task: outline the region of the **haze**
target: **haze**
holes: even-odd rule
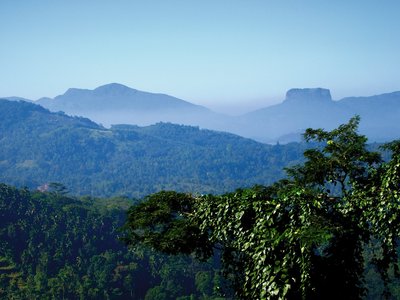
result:
[[[398,38],[400,2],[396,1],[168,1],[44,1],[24,1],[2,0],[0,4],[0,36],[2,46],[0,50],[0,96],[18,96],[34,99],[44,96],[55,97],[71,87],[82,88],[93,88],[109,82],[117,82],[142,90],[169,94],[218,111],[235,114],[280,102],[288,89],[295,87],[323,87],[331,89],[333,99],[356,95],[365,96],[400,90],[400,56],[400,43]]]

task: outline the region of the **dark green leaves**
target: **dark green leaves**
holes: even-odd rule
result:
[[[304,164],[288,169],[289,178],[268,187],[256,187],[218,196],[208,195],[194,198],[170,192],[152,195],[140,206],[133,208],[130,212],[130,223],[133,243],[143,243],[168,253],[190,253],[207,245],[213,245],[220,251],[225,275],[231,280],[239,298],[248,299],[359,299],[366,295],[363,284],[364,258],[363,252],[367,244],[373,241],[377,252],[369,263],[374,263],[387,283],[389,269],[397,260],[397,241],[400,231],[400,142],[394,142],[387,146],[392,152],[392,160],[383,164],[378,153],[368,151],[365,137],[357,133],[360,117],[354,117],[349,122],[331,131],[320,129],[308,129],[304,135],[306,140],[318,142],[317,148],[307,150],[304,154],[306,160]],[[196,236],[205,243],[196,243]]]
[[[133,248],[136,244],[140,243],[160,251],[167,253],[180,253],[189,254],[195,252],[201,257],[207,258],[211,255],[211,251],[207,236],[207,234],[200,234],[199,228],[198,224],[193,223],[188,217],[193,211],[194,199],[191,195],[173,192],[161,192],[149,196],[137,206],[133,206],[129,211],[128,221],[125,227],[126,237],[124,238]]]

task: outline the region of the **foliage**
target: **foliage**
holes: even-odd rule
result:
[[[198,256],[210,257],[211,253],[211,245],[208,247],[208,235],[200,233],[198,226],[189,222],[185,216],[193,211],[194,198],[189,195],[181,193],[163,191],[156,194],[151,195],[145,198],[143,202],[131,208],[128,213],[129,217],[127,222],[126,229],[129,229],[129,236],[125,237],[125,241],[132,245],[136,245],[140,243],[144,245],[154,245],[154,249],[169,254],[180,253],[189,254],[199,249],[204,253],[198,253]]]
[[[213,280],[217,277],[218,270],[212,262],[200,263],[187,256],[166,256],[140,248],[134,253],[118,240],[121,234],[119,229],[126,220],[126,208],[136,203],[128,198],[99,199],[86,197],[79,199],[66,196],[63,185],[52,184],[53,189],[49,192],[31,192],[25,189],[17,189],[0,183],[0,299],[142,299],[169,295],[169,299],[187,296],[196,299],[205,296],[212,299],[215,290],[205,290],[202,286],[209,285],[216,288],[220,283],[214,284]],[[196,287],[196,273],[206,273],[211,275],[200,287]]]
[[[223,193],[241,187],[248,187],[257,183],[269,184],[283,177],[282,168],[298,162],[305,145],[299,144],[279,145],[273,146],[259,143],[230,134],[201,129],[194,127],[161,123],[147,127],[127,126],[114,126],[108,129],[94,123],[87,119],[72,117],[58,113],[51,113],[39,106],[24,102],[13,102],[0,100],[0,139],[2,143],[0,150],[0,181],[22,187],[26,186],[32,189],[39,187],[43,190],[50,188],[47,183],[54,182],[61,183],[76,195],[89,195],[98,197],[125,196],[140,198],[152,193],[163,190],[173,190],[197,193]]]
[[[364,282],[365,266],[374,266],[380,272],[385,286],[383,296],[389,297],[389,272],[397,273],[397,243],[400,227],[399,187],[400,183],[400,142],[393,142],[386,147],[392,151],[392,158],[387,162],[382,162],[379,153],[368,151],[365,137],[356,133],[360,117],[354,117],[349,122],[331,131],[309,129],[304,133],[305,140],[319,143],[321,147],[305,151],[306,163],[287,169],[289,177],[268,187],[258,186],[218,196],[209,195],[194,197],[190,202],[191,211],[187,211],[182,222],[200,228],[199,237],[208,237],[205,248],[211,243],[221,256],[225,276],[231,280],[239,298],[248,299],[358,299],[367,295]],[[146,232],[146,236],[157,234],[157,230],[145,222],[136,223],[136,213],[132,210],[126,230],[132,224],[131,230]],[[181,241],[177,238],[168,241],[169,248],[160,250],[172,253],[182,252],[176,244]],[[153,219],[154,211],[143,211],[139,219]],[[146,244],[157,249],[157,240],[145,239]],[[195,249],[183,243],[183,252],[189,252]],[[142,207],[152,208],[152,202],[143,202]],[[175,202],[171,200],[166,204]],[[370,253],[366,255],[367,248]]]

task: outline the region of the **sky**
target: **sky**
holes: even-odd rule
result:
[[[281,102],[289,88],[306,88],[318,87],[329,88],[334,99],[350,96],[367,96],[400,90],[400,1],[340,0],[336,1],[234,0],[112,0],[0,0],[0,96],[18,96],[35,100],[43,96],[52,97],[63,93],[70,87],[92,89],[111,82],[117,82],[139,90],[168,94],[222,112],[236,114]]]

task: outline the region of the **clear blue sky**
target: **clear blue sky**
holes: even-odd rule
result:
[[[92,88],[111,82],[118,82],[141,90],[166,93],[219,110],[233,111],[264,107],[282,100],[287,89],[294,87],[329,87],[334,98],[357,95],[369,95],[400,90],[400,1],[341,1],[200,0],[140,0],[64,0],[0,0],[0,96],[19,96],[34,99],[44,96],[53,97],[64,92],[68,87]]]

